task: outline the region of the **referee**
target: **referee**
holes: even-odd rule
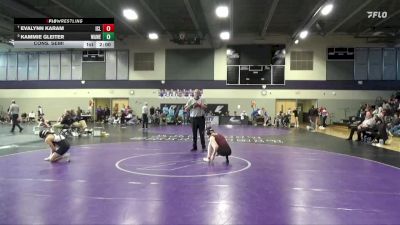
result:
[[[194,91],[194,96],[189,99],[185,106],[185,111],[190,111],[190,115],[192,127],[193,139],[193,147],[190,151],[196,151],[197,149],[197,130],[199,130],[202,149],[204,152],[206,149],[204,133],[205,135],[205,110],[207,106],[204,101],[205,100],[201,98],[201,94],[200,90],[196,89]]]

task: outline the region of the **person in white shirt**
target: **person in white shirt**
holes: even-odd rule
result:
[[[347,140],[352,140],[353,135],[356,130],[357,132],[357,137],[358,135],[357,141],[361,141],[361,134],[362,132],[367,130],[372,127],[376,123],[375,119],[372,115],[371,112],[368,111],[366,114],[365,120],[359,125],[356,127],[351,128],[351,131],[349,137],[348,136]]]
[[[247,111],[243,111],[240,115],[241,119],[242,120],[246,119],[244,118],[248,116],[246,112]]]
[[[201,94],[200,90],[196,89],[195,88],[194,95],[194,96],[189,99],[184,107],[186,111],[190,111],[190,116],[192,125],[193,141],[193,147],[190,151],[196,151],[197,149],[197,130],[199,130],[201,143],[203,152],[204,151],[206,151],[205,136],[204,137],[205,131],[205,108],[206,110],[207,106],[205,103],[204,99],[201,98]]]
[[[143,129],[148,128],[148,119],[149,109],[148,104],[149,103],[145,102],[142,108],[142,127]]]
[[[35,121],[35,115],[34,111],[33,111],[29,113],[28,116],[28,120],[29,122],[34,121]]]
[[[38,119],[40,120],[44,115],[43,108],[40,106],[38,106]]]

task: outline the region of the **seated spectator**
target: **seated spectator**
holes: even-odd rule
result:
[[[34,111],[33,111],[29,113],[28,116],[28,122],[36,121],[35,120],[36,115],[35,115]]]
[[[38,127],[49,128],[51,128],[51,124],[50,121],[46,120],[43,115],[42,118],[37,122],[39,122]]]
[[[71,112],[68,110],[66,110],[64,114],[59,118],[57,123],[52,126],[55,128],[63,128],[65,126],[71,126],[73,123],[74,122],[71,116]]]
[[[389,134],[393,136],[400,136],[400,119],[399,115],[400,113],[396,113],[394,116],[393,120],[389,124],[388,129],[389,127]]]
[[[347,140],[352,140],[352,139],[354,132],[357,132],[357,141],[361,141],[361,133],[372,128],[375,123],[375,119],[370,112],[367,112],[366,115],[365,119],[361,124],[356,127],[352,127],[351,130],[349,137],[348,136]]]
[[[248,116],[245,110],[244,109],[240,115],[242,121],[243,120],[247,117],[248,117]]]
[[[161,115],[159,111],[156,110],[154,115],[153,118],[153,124],[158,124],[159,126],[160,122],[160,115]]]
[[[282,111],[281,111],[275,116],[274,121],[274,127],[284,126],[283,125],[283,120],[284,116]]]
[[[121,122],[120,118],[117,113],[115,113],[112,118],[112,124],[119,124]]]
[[[372,132],[372,137],[374,142],[380,143],[380,140],[382,140],[382,143],[380,144],[385,144],[386,140],[388,139],[387,126],[381,118],[377,117],[376,118],[376,123],[373,131]]]
[[[79,131],[84,132],[88,131],[87,125],[85,120],[84,120],[79,116],[76,114],[74,110],[71,110],[71,117],[73,120],[72,126],[79,129]]]
[[[133,111],[131,109],[126,116],[125,119],[126,124],[129,125],[135,125],[139,123],[139,121],[137,117],[138,116],[133,115]]]

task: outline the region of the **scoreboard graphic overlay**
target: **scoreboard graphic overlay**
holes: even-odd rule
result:
[[[114,32],[114,18],[14,18],[14,48],[82,48],[101,49],[114,48],[115,33]]]

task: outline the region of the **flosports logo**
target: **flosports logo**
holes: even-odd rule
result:
[[[382,19],[383,18],[387,18],[387,12],[385,11],[367,11],[366,13],[368,14],[368,18],[378,18]]]

